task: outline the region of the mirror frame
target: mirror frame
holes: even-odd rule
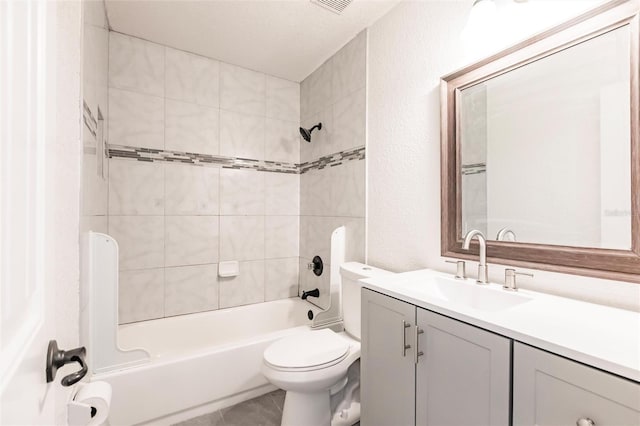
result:
[[[639,96],[640,86],[639,59],[640,55],[640,0],[614,0],[597,7],[573,19],[539,34],[476,63],[442,77],[441,82],[441,256],[477,260],[478,252],[478,243],[473,241],[470,252],[462,249],[462,225],[460,146],[460,130],[457,118],[460,92],[464,89],[563,50],[610,31],[628,25],[630,30],[631,100],[630,134],[631,138],[631,250],[621,250],[499,241],[487,241],[487,262],[616,280],[640,283],[640,106]]]

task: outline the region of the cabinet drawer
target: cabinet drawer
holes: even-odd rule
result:
[[[595,426],[629,426],[640,425],[640,384],[607,373],[538,349],[516,342],[514,346],[513,421],[514,426],[547,425],[576,425],[580,419],[584,419],[582,425],[590,424],[587,419],[591,420]]]

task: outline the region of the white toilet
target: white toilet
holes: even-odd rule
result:
[[[337,333],[328,328],[313,330],[284,338],[270,345],[264,352],[262,372],[271,383],[286,391],[286,395],[281,426],[345,426],[355,424],[360,419],[359,392],[359,369],[361,326],[361,286],[358,280],[391,273],[356,262],[347,262],[340,267],[342,304],[344,331]]]

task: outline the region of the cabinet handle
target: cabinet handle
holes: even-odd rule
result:
[[[406,344],[406,329],[410,327],[411,325],[404,320],[402,320],[402,356],[406,358],[406,350],[412,347],[411,346],[411,345]]]
[[[581,418],[577,420],[576,425],[577,426],[596,426],[595,422],[592,419],[588,418]]]
[[[424,333],[424,329],[423,331],[417,324],[415,327],[415,339],[414,344],[415,342],[414,359],[414,364],[418,364],[420,356],[424,355],[423,351],[419,351],[419,335]]]

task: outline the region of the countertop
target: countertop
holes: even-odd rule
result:
[[[427,269],[362,280],[363,287],[382,293],[418,306],[545,350],[618,375],[640,383],[640,313],[605,306],[526,290],[519,290],[518,294],[531,298],[530,301],[503,310],[491,311],[481,310],[430,296],[423,291],[435,277],[454,278],[450,275]],[[484,286],[487,291],[505,292],[499,284]],[[476,286],[475,280],[467,279],[462,285]]]

